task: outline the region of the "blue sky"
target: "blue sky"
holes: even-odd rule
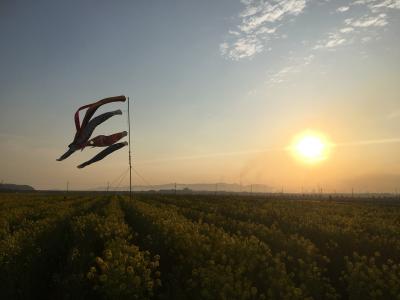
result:
[[[1,176],[4,181],[31,184],[39,188],[61,188],[69,179],[77,189],[101,186],[117,177],[125,169],[127,151],[121,151],[100,164],[78,171],[75,166],[94,155],[98,150],[83,151],[62,163],[54,161],[66,148],[74,134],[73,115],[78,107],[104,97],[125,94],[134,99],[133,112],[134,159],[136,168],[152,184],[178,181],[183,183],[224,181],[236,183],[241,176],[246,183],[260,183],[276,186],[286,185],[294,190],[303,185],[325,185],[329,188],[348,189],[349,185],[359,184],[361,189],[392,190],[394,186],[366,186],[363,178],[400,175],[399,143],[400,105],[398,80],[400,71],[400,0],[326,1],[285,0],[269,1],[218,1],[3,1],[0,5],[0,31],[3,41],[0,51],[0,144],[2,155],[0,159]],[[308,128],[325,133],[334,143],[359,145],[339,148],[327,162],[317,167],[299,165],[284,151],[260,151],[264,149],[284,149],[295,135]],[[112,133],[126,128],[126,115],[112,120],[98,129],[95,134]],[[356,144],[360,141],[374,141],[392,139],[391,143]],[[107,111],[118,107],[110,105],[100,111]]]

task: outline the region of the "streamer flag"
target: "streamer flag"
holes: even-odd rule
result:
[[[128,143],[126,142],[120,142],[122,143],[117,143],[110,146],[103,150],[91,159],[85,162],[78,166],[78,168],[84,168],[84,167],[101,160],[112,153],[122,148],[123,147],[128,145]]]
[[[126,102],[126,96],[116,96],[114,97],[105,98],[96,102],[82,106],[76,112],[74,116],[76,131],[73,141],[68,145],[69,149],[56,161],[61,161],[67,158],[79,149],[82,150],[87,146],[96,147],[108,147],[102,151],[90,160],[78,166],[78,168],[82,168],[104,158],[115,151],[116,151],[127,145],[127,142],[114,144],[127,135],[127,131],[120,132],[110,135],[100,135],[90,139],[96,127],[103,123],[115,115],[122,115],[122,111],[118,110],[107,112],[94,117],[93,116],[99,107],[106,104],[114,102]],[[79,114],[83,109],[87,109],[81,124]]]
[[[124,137],[127,136],[127,131],[122,131],[124,132],[121,132],[106,136],[104,135],[100,135],[88,141],[85,146],[98,147],[104,147],[109,146],[115,143]]]

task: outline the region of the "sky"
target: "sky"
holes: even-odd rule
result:
[[[67,148],[75,133],[73,116],[78,107],[109,96],[125,95],[131,98],[132,141],[134,184],[195,183],[219,182],[268,185],[271,191],[284,189],[288,191],[310,190],[320,187],[327,191],[392,192],[400,189],[400,0],[360,0],[356,1],[308,0],[128,1],[0,1],[0,108],[0,180],[8,183],[29,184],[38,189],[63,189],[68,181],[71,189],[90,189],[107,185],[128,185],[128,149],[124,148],[98,163],[81,170],[75,167],[94,156],[100,149],[86,149],[61,162],[55,161]],[[295,137],[306,131],[312,131],[324,136],[329,143],[329,157],[318,163],[309,164],[299,159],[288,148]],[[124,115],[114,117],[97,128],[94,134],[109,134],[127,129],[126,104],[110,104],[99,109],[99,113],[120,108]]]

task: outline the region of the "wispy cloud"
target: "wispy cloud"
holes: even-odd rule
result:
[[[239,15],[240,23],[234,30],[230,30],[228,38],[220,46],[220,51],[223,56],[233,60],[239,60],[245,58],[250,58],[264,50],[268,41],[282,37],[276,31],[289,16],[296,16],[302,13],[306,5],[306,0],[278,0],[274,1],[256,0],[241,0],[245,7]]]
[[[389,8],[396,9],[400,9],[400,1],[398,0],[358,0],[353,2],[353,5],[366,5],[372,11],[378,11],[383,8]]]
[[[364,15],[355,17],[347,18],[344,20],[339,28],[328,34],[327,38],[319,40],[314,47],[314,49],[334,49],[339,46],[347,44],[355,40],[357,36],[360,36],[358,41],[365,43],[371,41],[376,33],[376,29],[383,28],[389,24],[388,16],[386,12],[391,9],[400,9],[400,0],[359,0],[357,1],[349,1],[349,6],[342,6],[337,8],[336,11],[343,12],[350,10],[351,6],[363,6],[367,12]]]
[[[348,33],[354,31],[354,28],[352,27],[343,27],[345,28],[341,28],[340,31],[342,33]]]
[[[348,6],[342,6],[336,9],[338,10],[335,11],[341,12],[345,12],[349,10],[351,8]]]
[[[228,35],[224,42],[220,44],[220,53],[225,57],[234,60],[240,60],[246,58],[251,58],[271,47],[265,47],[273,40],[287,36],[279,30],[284,23],[292,19],[289,17],[297,16],[303,13],[307,4],[316,4],[316,1],[306,0],[240,0],[244,6],[243,10],[238,14],[239,25],[229,31]],[[328,33],[326,38],[322,38],[315,43],[313,49],[328,49],[333,50],[338,47],[351,43],[353,41],[365,43],[372,40],[378,29],[387,26],[389,23],[387,12],[394,9],[400,9],[400,0],[362,0],[350,1],[335,8],[336,12],[343,13],[347,18],[341,21],[337,28]],[[365,10],[365,13],[361,16],[354,15],[354,11],[351,7],[357,7]]]
[[[353,18],[346,19],[344,23],[348,26],[357,27],[364,27],[362,28],[371,27],[382,27],[387,25],[388,23],[387,19],[387,15],[383,13],[380,14],[371,16],[367,15],[357,19],[353,19]]]
[[[363,140],[347,142],[338,143],[331,145],[334,147],[356,146],[370,145],[379,144],[383,144],[400,143],[400,138],[396,137],[392,138],[377,139],[367,140]]]
[[[272,85],[274,85],[286,82],[290,76],[300,72],[314,60],[315,56],[312,54],[309,55],[300,59],[291,58],[290,60],[290,64],[275,72],[269,73],[269,75],[267,79],[267,84]]]
[[[313,49],[315,50],[320,49],[333,49],[340,45],[344,44],[347,40],[341,33],[330,33],[328,38],[320,41],[315,45]],[[346,30],[347,32],[345,33],[352,31],[348,28]]]
[[[362,45],[378,39],[382,30],[390,24],[392,16],[391,11],[400,9],[400,0],[349,0],[327,11],[327,16],[334,16],[334,24],[329,31],[320,33],[320,38],[301,43],[304,47],[308,47],[306,56],[302,58],[297,57],[292,59],[285,58],[286,64],[274,72],[269,69],[267,81],[268,85],[284,83],[293,75],[302,71],[314,58],[321,51],[334,51],[343,46],[357,44]],[[241,0],[245,8],[236,16],[238,25],[230,30],[226,38],[220,45],[220,52],[223,57],[233,60],[251,59],[256,55],[263,52],[272,50],[274,40],[281,39],[288,37],[288,32],[284,32],[284,25],[294,20],[305,11],[306,6],[319,5],[318,1],[308,0]],[[330,0],[324,2],[337,3]],[[364,51],[363,57],[367,57]]]

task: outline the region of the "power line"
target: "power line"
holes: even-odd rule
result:
[[[118,177],[111,182],[111,185],[108,181],[107,188],[107,190],[112,190],[116,191],[116,188],[114,186],[119,186],[119,185],[121,182],[121,178],[123,178],[129,170],[130,169],[126,169],[119,175],[118,176]],[[118,182],[118,185],[117,184]],[[115,188],[112,188],[113,187]]]
[[[135,173],[145,184],[146,185],[152,188],[153,189],[155,189],[155,187],[146,180],[136,169],[132,167],[132,168]]]
[[[124,179],[128,173],[129,169],[125,171],[117,186],[115,187],[114,191],[118,191],[117,190]]]

